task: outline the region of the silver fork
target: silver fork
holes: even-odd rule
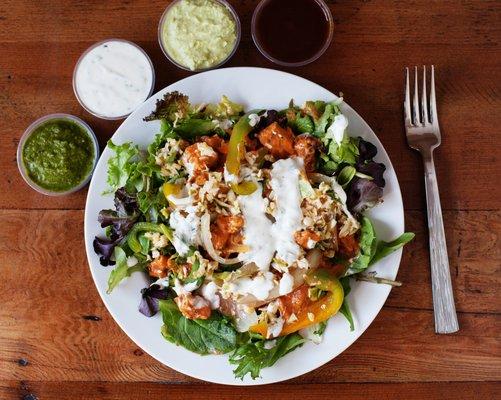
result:
[[[441,144],[441,136],[438,121],[436,102],[434,72],[434,66],[431,66],[430,96],[428,100],[427,91],[426,65],[423,69],[423,75],[421,99],[421,107],[419,103],[418,86],[418,70],[415,66],[414,83],[414,92],[412,104],[410,96],[409,69],[406,67],[406,80],[404,110],[405,129],[409,146],[422,154],[424,166],[427,206],[432,287],[435,323],[435,332],[441,334],[452,333],[459,330],[453,295],[441,207],[433,156],[433,151]]]

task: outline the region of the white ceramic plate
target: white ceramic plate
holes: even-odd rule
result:
[[[263,370],[261,379],[253,380],[248,376],[243,381],[234,378],[232,371],[234,367],[228,363],[227,356],[200,356],[168,342],[160,334],[161,320],[160,314],[148,319],[137,311],[140,300],[140,290],[146,285],[146,279],[140,274],[135,274],[120,284],[110,296],[106,294],[107,279],[112,267],[102,267],[92,248],[93,237],[104,234],[95,219],[101,209],[113,207],[112,196],[101,196],[106,189],[107,161],[112,152],[106,147],[97,165],[90,185],[85,212],[85,241],[88,260],[95,284],[108,310],[125,333],[141,348],[162,363],[182,373],[207,381],[224,384],[247,385],[271,383],[286,380],[308,372],[330,361],[354,342],[367,328],[381,309],[390,291],[390,286],[353,281],[349,302],[355,321],[355,330],[350,332],[348,323],[340,313],[330,320],[322,344],[308,343],[279,360],[274,366]],[[284,109],[292,97],[298,105],[310,99],[331,100],[337,98],[334,94],[314,83],[294,75],[274,70],[255,68],[229,68],[210,71],[191,76],[167,87],[150,98],[124,121],[112,138],[115,143],[132,141],[146,148],[160,128],[158,122],[143,122],[143,118],[153,110],[156,100],[162,97],[164,93],[177,90],[188,95],[193,103],[217,102],[224,93],[235,102],[244,104],[246,109],[259,108]],[[376,145],[378,149],[376,160],[386,164],[384,202],[369,212],[379,239],[390,240],[403,233],[404,223],[402,199],[396,174],[385,150],[372,130],[358,114],[347,105],[343,103],[342,110],[349,120],[349,135],[360,136]],[[382,277],[395,279],[401,258],[401,250],[394,253],[372,267]]]

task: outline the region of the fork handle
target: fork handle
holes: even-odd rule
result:
[[[438,186],[433,158],[433,154],[430,150],[429,154],[423,154],[428,219],[431,272],[435,325],[435,332],[441,334],[453,333],[459,330],[459,327],[455,308],[446,243],[444,229]]]

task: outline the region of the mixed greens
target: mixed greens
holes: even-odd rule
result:
[[[377,147],[361,138],[347,135],[348,120],[340,111],[341,98],[333,102],[307,101],[301,108],[292,102],[283,111],[259,109],[245,113],[244,108],[223,96],[218,104],[191,105],[186,95],[174,92],[166,94],[146,121],[160,120],[160,131],[146,150],[131,143],[107,143],[114,154],[108,161],[108,194],[114,195],[114,210],[101,210],[97,218],[105,234],[94,239],[94,249],[103,266],[113,266],[108,282],[108,294],[133,273],[140,272],[149,276],[150,284],[138,293],[140,312],[148,318],[160,312],[163,320],[161,332],[165,339],[198,354],[228,354],[236,377],[258,377],[262,369],[274,365],[277,360],[309,340],[319,344],[329,318],[339,312],[345,316],[352,331],[354,323],[347,299],[352,278],[385,283],[394,283],[365,273],[368,267],[412,240],[413,233],[405,233],[391,242],[378,241],[372,222],[362,213],[382,201],[385,165],[375,161]]]

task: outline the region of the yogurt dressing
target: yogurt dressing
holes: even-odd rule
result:
[[[244,234],[244,245],[249,246],[249,251],[241,254],[241,260],[247,263],[254,262],[261,271],[267,270],[272,259],[275,249],[275,242],[269,234],[271,231],[272,223],[266,215],[266,203],[262,196],[262,185],[258,183],[258,189],[251,194],[237,197],[245,222],[243,234]]]
[[[170,215],[169,221],[170,225],[174,231],[173,234],[173,244],[179,255],[183,256],[188,253],[191,245],[196,245],[199,241],[200,219],[196,214],[196,207],[190,206],[182,211],[178,209],[174,210]],[[182,214],[186,214],[186,216]]]
[[[300,253],[300,248],[294,239],[294,233],[302,228],[301,196],[299,186],[300,173],[303,169],[303,160],[300,158],[288,158],[288,159],[276,161],[273,165],[271,172],[271,179],[270,183],[276,198],[276,212],[275,217],[276,221],[272,227],[272,233],[274,237],[278,258],[288,263],[289,265],[296,261]]]
[[[254,262],[261,271],[268,271],[270,264],[276,252],[276,257],[291,265],[297,260],[301,252],[299,245],[295,242],[294,235],[302,226],[301,195],[299,185],[301,171],[304,169],[302,158],[288,158],[290,159],[276,161],[272,167],[270,183],[275,194],[276,200],[276,209],[275,220],[273,224],[266,214],[266,201],[262,196],[262,185],[258,183],[258,189],[251,194],[237,197],[245,221],[243,233],[245,245],[249,247],[249,251],[241,254],[240,259],[245,263]],[[283,284],[283,292],[288,290],[289,283],[286,279]]]
[[[146,54],[137,46],[129,42],[118,40],[111,40],[97,45],[84,54],[77,65],[74,75],[74,89],[81,104],[92,113],[107,118],[118,118],[128,115],[147,99],[153,87],[154,73],[151,62]]]

